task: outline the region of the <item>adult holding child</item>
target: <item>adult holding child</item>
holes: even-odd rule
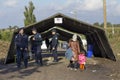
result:
[[[72,52],[72,55],[69,55],[70,61],[69,66],[68,64],[69,69],[70,67],[72,71],[72,69],[77,70],[78,66],[78,56],[80,52],[79,40],[78,42],[77,37],[77,35],[75,33],[72,38],[72,39],[69,40],[69,45],[68,43],[69,47],[69,50],[71,50],[71,52],[67,54],[71,54]]]

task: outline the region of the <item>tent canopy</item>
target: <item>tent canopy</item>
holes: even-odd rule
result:
[[[56,14],[46,19],[41,21],[25,27],[24,30],[27,35],[32,35],[31,29],[35,27],[40,34],[41,32],[41,34],[44,39],[47,35],[47,37],[51,37],[51,31],[53,28],[57,28],[56,29],[60,36],[60,40],[68,40],[72,37],[73,33],[80,34],[86,35],[85,36],[87,40],[87,44],[91,44],[94,45],[93,51],[93,55],[96,57],[101,57],[110,59],[116,61],[115,57],[109,43],[104,30],[101,28],[99,28],[90,24],[74,19],[60,13],[59,13],[57,14]],[[10,47],[8,53],[5,63],[9,63],[7,62],[14,60],[15,48],[14,50],[15,45],[14,47],[14,41],[15,35],[19,32],[17,31],[15,32],[14,32]],[[60,24],[54,22],[55,18],[62,18],[62,23],[58,23]]]

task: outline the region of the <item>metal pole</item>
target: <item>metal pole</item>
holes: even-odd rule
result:
[[[107,18],[106,5],[106,0],[103,0],[103,8],[104,20],[104,29],[106,33],[107,31],[106,32],[107,25]]]

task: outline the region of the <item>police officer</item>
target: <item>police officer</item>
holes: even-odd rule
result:
[[[19,32],[15,37],[15,43],[16,49],[17,63],[17,67],[20,68],[21,66],[21,60],[23,56],[24,64],[25,68],[27,68],[28,64],[28,52],[27,54],[28,46],[28,36],[24,34],[24,31],[22,27],[19,31]]]
[[[54,61],[52,62],[58,62],[57,47],[58,47],[58,34],[57,34],[55,29],[52,30],[52,36],[53,34],[51,42],[52,53],[54,58]]]
[[[42,42],[42,38],[39,32],[38,34],[37,31],[34,27],[32,30],[33,36],[33,38],[32,39],[34,44],[33,45],[34,49],[33,47],[35,55],[35,60],[37,64],[42,66],[43,65],[41,52],[42,52],[41,48]]]

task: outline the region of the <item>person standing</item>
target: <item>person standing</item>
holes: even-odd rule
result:
[[[32,29],[33,37],[32,39],[34,44],[32,45],[33,47],[33,51],[35,54],[35,58],[36,64],[43,66],[41,65],[43,65],[41,52],[42,52],[41,48],[42,42],[42,38],[40,32],[39,34],[35,28]]]
[[[58,47],[58,35],[55,29],[51,31],[53,32],[52,33],[53,37],[52,35],[51,45],[52,53],[54,58],[53,62],[58,62],[57,47]]]
[[[69,42],[69,47],[71,48],[73,55],[70,61],[71,62],[69,63],[74,65],[70,68],[72,69],[73,67],[76,71],[78,67],[78,55],[80,54],[80,50],[79,41],[77,39],[77,35],[75,33],[72,38]]]
[[[28,36],[24,34],[24,30],[22,27],[19,31],[19,32],[15,37],[15,42],[16,50],[16,54],[17,58],[16,56],[17,60],[17,67],[20,68],[21,67],[21,63],[22,57],[23,57],[25,69],[26,68],[28,67],[28,52],[27,54],[28,48]]]

